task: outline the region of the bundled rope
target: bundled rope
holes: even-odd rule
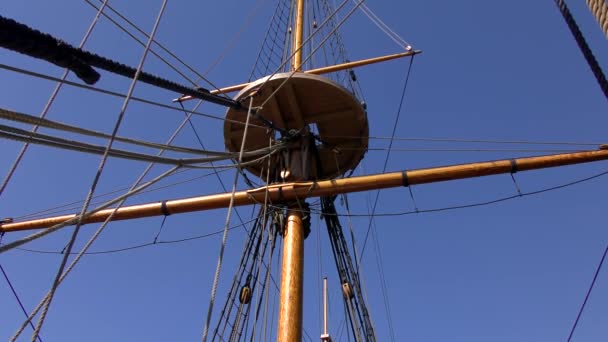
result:
[[[161,88],[189,95],[193,97],[224,106],[234,108],[241,108],[241,103],[218,95],[211,94],[209,90],[202,88],[192,88],[177,83],[142,71],[138,73],[136,69],[112,60],[72,46],[46,33],[36,30],[14,20],[0,16],[0,46],[29,56],[47,61],[63,68],[69,69],[87,84],[95,84],[101,76],[93,68],[93,66],[119,75],[131,78],[137,76],[139,81]]]

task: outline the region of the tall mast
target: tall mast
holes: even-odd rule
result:
[[[297,0],[294,33],[292,48],[293,60],[292,67],[292,71],[300,71],[302,67],[301,63],[302,59],[302,45],[304,33],[304,0]]]
[[[298,202],[289,207],[287,214],[287,220],[283,236],[283,255],[281,275],[281,283],[277,340],[283,342],[298,342],[302,340],[303,317],[303,284],[304,242],[305,236],[301,210]],[[296,8],[294,37],[292,47],[293,60],[292,71],[297,71],[301,70],[302,55],[304,0],[297,0]]]

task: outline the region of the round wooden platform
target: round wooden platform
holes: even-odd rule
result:
[[[235,97],[236,100],[242,100],[255,93],[253,105],[258,107],[279,87],[279,91],[257,113],[277,127],[286,131],[292,130],[306,132],[307,128],[319,137],[317,145],[322,166],[322,180],[337,177],[356,167],[367,151],[369,130],[366,111],[357,98],[346,89],[332,81],[321,76],[297,72],[280,88],[280,86],[290,73],[276,74],[267,83],[268,77],[252,82]],[[239,121],[235,122],[225,121],[224,128],[225,145],[229,151],[236,152],[240,150],[244,128],[244,124],[247,112],[246,110],[229,109],[226,114],[226,119]],[[280,138],[279,134],[269,129],[250,127],[247,136],[245,150],[252,150],[269,146],[269,142]],[[268,161],[248,166],[247,170],[259,177],[265,173]],[[265,126],[261,120],[251,118],[250,123],[261,126]],[[249,99],[242,102],[248,106]]]

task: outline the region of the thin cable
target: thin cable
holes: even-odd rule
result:
[[[29,143],[25,143],[11,166],[0,187],[0,197],[2,194],[20,163],[29,146]],[[61,88],[69,73],[69,69],[66,69],[61,77],[61,82],[57,83],[39,117],[42,119],[46,116]],[[102,5],[98,10],[80,43],[78,48],[83,48],[91,34],[102,12],[107,4],[108,0],[104,0]],[[36,132],[39,128],[37,125],[32,128],[31,132]]]
[[[193,85],[197,84],[185,74],[155,51],[152,49],[150,49],[150,53],[157,57],[161,61],[180,76],[182,77]],[[145,42],[138,38],[127,29],[111,17],[106,13],[104,11],[103,16],[143,47],[145,47]],[[98,7],[87,0],[85,0],[89,5],[95,9],[98,9]],[[138,30],[148,39],[148,35],[137,27],[134,27]],[[116,11],[108,5],[108,9],[116,13],[119,13]],[[163,46],[158,44],[162,49],[166,50]]]
[[[159,25],[168,0],[164,0],[162,4],[155,22],[147,44],[135,73],[116,122],[112,132],[112,136],[107,145],[106,150],[103,156],[84,204],[80,214],[81,219],[86,212],[90,201],[96,189],[97,184],[100,178],[114,140],[126,111],[130,98],[140,75],[153,38]],[[59,284],[59,280],[65,267],[68,258],[76,239],[83,220],[79,219],[75,227],[66,249],[66,254],[62,259],[61,263],[50,291],[50,295],[43,308],[34,332],[32,336],[32,342],[35,341],[43,324],[56,290]]]
[[[21,216],[13,217],[14,221],[19,221],[29,219],[38,218],[54,214],[69,212],[80,208],[83,202],[80,200],[43,210]],[[191,178],[152,188],[145,191],[141,191],[138,195],[146,193],[150,193],[156,191],[187,183],[205,178],[215,174],[216,173],[212,172]],[[128,190],[129,186],[92,197],[95,199],[99,199],[119,192]],[[218,173],[226,172],[228,169],[219,170]],[[180,171],[175,171],[173,175],[180,173]],[[98,204],[102,202],[98,200],[98,201],[92,203]],[[181,171],[189,171],[192,169],[185,169]],[[78,207],[74,207],[77,203]]]
[[[14,296],[26,317],[28,317],[27,311],[26,310],[14,287],[11,282],[7,274],[1,264],[0,265],[0,270],[2,273]],[[36,330],[32,322],[30,320],[29,322],[30,327],[31,326],[32,330]],[[39,333],[37,337],[39,342],[42,342],[42,340]]]
[[[152,41],[165,52],[197,76],[199,79],[204,81],[208,84],[214,89],[219,89],[216,85],[202,75],[195,69],[172,52],[160,43],[154,39]],[[113,8],[112,6],[108,5],[108,9],[114,13],[123,20],[136,30],[147,38],[149,38],[149,35],[130,20],[123,15],[118,11]],[[103,15],[134,39],[139,42],[139,40],[129,33],[124,27],[120,25],[112,19],[106,14]],[[177,71],[173,66],[161,58],[161,60],[173,69]],[[190,81],[192,84],[196,84],[196,82],[191,81],[180,72],[177,72],[183,77]],[[88,4],[95,8],[98,8],[88,0],[85,0]],[[227,98],[229,98],[226,94],[218,94]],[[152,52],[154,55],[160,58],[153,50]],[[140,42],[143,47],[145,45]]]
[[[395,135],[404,101],[408,83],[414,59],[414,57],[412,57],[409,64],[399,105],[398,108],[391,136]],[[361,251],[361,260],[363,259],[365,250],[369,236],[370,231],[372,228],[373,219],[379,198],[380,190],[377,190],[373,206],[372,205],[371,216],[366,234],[363,243]],[[391,151],[392,145],[394,141],[392,138],[389,143],[389,149],[386,155],[383,167],[383,172],[385,172],[387,167]],[[408,187],[409,193],[413,201],[413,194],[411,188],[412,187]],[[415,208],[416,206],[414,201]]]
[[[186,113],[187,120],[200,146],[205,150],[205,146],[196,128],[190,118],[191,115],[189,115],[182,102],[178,102],[183,109],[185,115]],[[212,161],[210,164],[212,168],[213,172],[218,180],[224,192],[228,192],[227,188],[219,174],[219,173]],[[240,222],[243,223],[243,220],[238,210],[235,208],[235,212]],[[200,100],[195,107],[195,109],[203,103]],[[246,225],[243,225],[244,230],[247,231]],[[269,148],[271,147],[273,146],[269,146]]]
[[[372,22],[392,40],[398,45],[408,51],[412,50],[412,46],[381,20],[367,5],[363,4],[361,10]],[[357,0],[353,0],[354,3]]]
[[[206,75],[212,71],[234,47],[239,40],[241,35],[249,26],[251,22],[257,11],[265,1],[263,0],[258,0],[255,5],[253,9],[249,12],[239,30],[231,40],[226,45],[219,55],[211,64],[202,74]]]
[[[594,276],[588,290],[587,291],[583,302],[579,310],[576,318],[570,331],[569,336],[567,341],[570,342],[572,338],[582,314],[585,308],[591,293],[593,289],[598,276],[600,272],[605,259],[608,253],[608,245],[607,245],[602,256],[594,274]]]
[[[163,229],[168,215],[164,215],[162,220],[161,223],[160,227],[152,243],[155,244],[157,243],[158,239],[159,238],[161,233]]]
[[[223,233],[223,229],[209,233],[185,238],[170,240],[158,240],[154,242],[143,243],[125,247],[103,250],[85,252],[84,255],[101,255],[119,253],[157,245],[167,245],[181,243],[215,236]],[[40,254],[64,254],[66,253],[59,250],[43,250],[27,248],[20,248],[15,249],[25,252]],[[255,219],[250,220],[228,228],[231,230],[239,228],[246,224],[253,222]],[[72,252],[71,255],[76,255],[80,253]]]
[[[227,237],[228,228],[230,221],[233,206],[236,192],[236,188],[238,180],[239,172],[236,170],[233,185],[232,194],[228,208],[226,219],[225,227],[223,235],[214,277],[213,281],[210,301],[208,309],[207,316],[202,336],[202,341],[206,342],[216,294],[223,258]],[[241,165],[246,141],[253,103],[253,97],[250,97],[249,109],[248,109],[246,121],[237,165]]]

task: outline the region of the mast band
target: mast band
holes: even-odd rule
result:
[[[409,187],[409,181],[407,173],[408,172],[404,170],[403,172],[402,170],[402,185],[405,187]]]
[[[515,159],[511,159],[510,161],[511,167],[510,173],[513,174],[517,172],[518,171],[517,166],[516,160]]]
[[[167,206],[167,201],[165,200],[161,202],[161,208],[160,206],[161,213],[165,216],[170,216],[171,214],[168,209]]]

